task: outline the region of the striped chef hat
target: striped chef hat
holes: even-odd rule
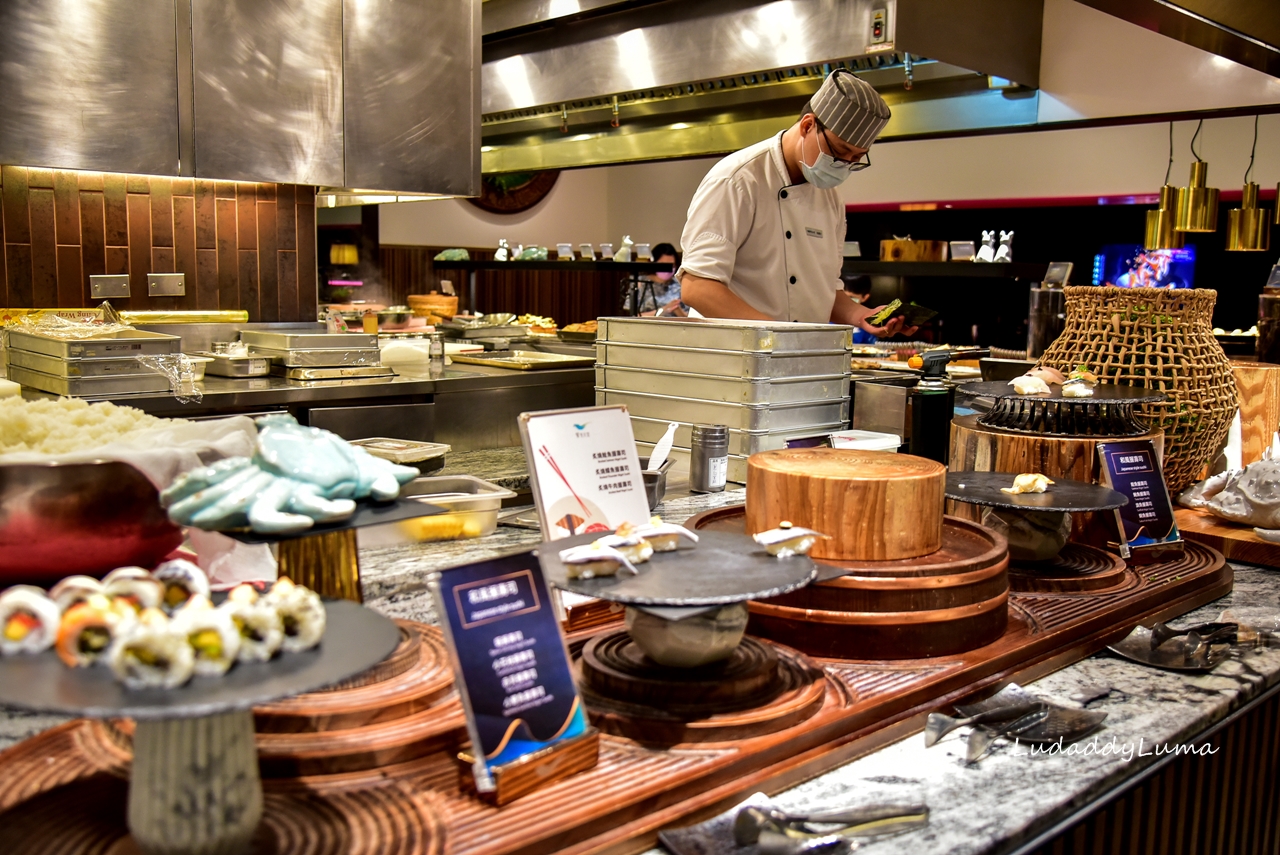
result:
[[[809,108],[826,128],[846,143],[857,148],[869,148],[891,118],[890,108],[870,84],[843,68],[830,74],[809,101]]]

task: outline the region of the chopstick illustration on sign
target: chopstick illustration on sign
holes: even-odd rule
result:
[[[540,447],[539,452],[544,458],[562,481],[583,510],[584,514],[588,519],[592,516],[591,512],[587,507],[584,501],[578,495],[550,453],[545,445]]]

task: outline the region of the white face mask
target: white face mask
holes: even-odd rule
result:
[[[806,181],[819,189],[832,189],[840,185],[850,176],[850,172],[847,168],[836,165],[835,158],[819,149],[815,162],[812,166],[805,164],[803,154],[803,139],[801,139],[802,148],[800,162],[802,173]]]

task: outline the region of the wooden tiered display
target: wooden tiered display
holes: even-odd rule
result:
[[[842,560],[883,561],[913,558],[936,552],[942,547],[943,495],[946,471],[942,464],[923,458],[884,452],[839,449],[812,448],[775,450],[752,455],[748,460],[746,515],[748,535],[775,528],[783,520],[827,534],[829,539],[817,542],[810,554],[815,558]]]

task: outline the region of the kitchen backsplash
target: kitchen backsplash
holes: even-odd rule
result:
[[[110,301],[120,309],[247,309],[251,321],[315,320],[317,301],[314,187],[297,185],[245,183],[1,166],[0,171],[0,308],[87,307],[101,302],[90,298],[90,274],[129,274],[131,298]],[[152,273],[184,272],[186,292],[184,297],[147,297],[146,275]]]

